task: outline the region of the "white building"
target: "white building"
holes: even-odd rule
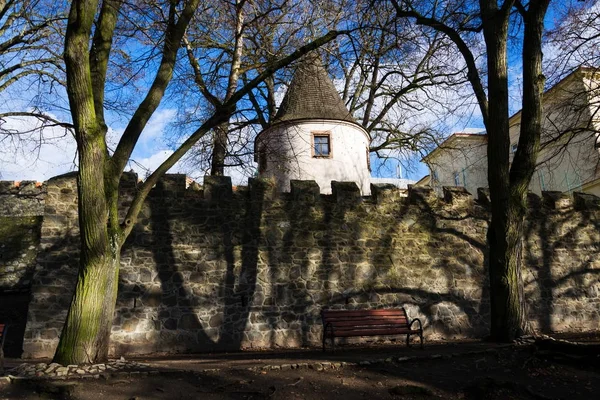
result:
[[[600,72],[593,68],[581,67],[544,93],[543,100],[542,144],[538,157],[536,169],[529,187],[532,192],[539,194],[543,191],[554,191],[567,192],[580,191],[600,196]],[[452,135],[423,159],[430,169],[429,178],[420,180],[419,184],[428,185],[441,192],[441,186],[462,186],[475,195],[477,187],[488,187],[487,138],[484,131],[479,134],[458,133]],[[510,159],[511,163],[518,146],[521,118],[520,110],[509,119],[510,149]]]
[[[290,191],[290,180],[315,180],[324,194],[331,194],[331,181],[355,181],[364,196],[370,194],[369,136],[349,112],[330,79],[317,53],[312,53],[304,58],[297,67],[289,88],[271,125],[257,136],[255,143],[255,160],[259,166],[259,176],[274,179],[279,190]]]

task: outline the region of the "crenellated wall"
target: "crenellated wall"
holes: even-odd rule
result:
[[[276,193],[268,180],[251,180],[248,187],[234,192],[227,177],[206,177],[203,190],[186,189],[184,175],[169,175],[153,189],[123,250],[118,302],[113,328],[111,350],[113,354],[230,350],[245,347],[293,347],[321,344],[320,311],[323,307],[350,308],[406,306],[410,317],[420,317],[425,323],[425,333],[428,338],[479,337],[487,335],[489,313],[485,241],[489,217],[488,195],[480,189],[477,201],[461,188],[445,188],[443,200],[427,188],[412,187],[405,198],[392,185],[372,186],[372,196],[363,198],[354,183],[332,182],[333,195],[321,195],[318,185],[310,181],[292,181],[290,193]],[[544,193],[542,198],[531,196],[524,246],[524,278],[531,325],[541,331],[571,331],[598,330],[600,320],[600,205],[597,197],[576,193],[572,198],[559,193]],[[24,346],[24,357],[52,356],[72,294],[77,273],[78,234],[75,176],[61,176],[48,181],[37,264],[33,281]],[[130,204],[138,179],[128,174],[122,182],[121,206]]]
[[[40,231],[44,209],[45,186],[31,181],[0,181],[0,321],[11,323],[5,346],[7,356],[20,356],[23,344],[23,338],[32,279],[35,268],[40,236]]]

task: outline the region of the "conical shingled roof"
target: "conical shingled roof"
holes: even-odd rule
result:
[[[345,105],[324,68],[320,56],[315,51],[305,56],[297,67],[287,92],[273,121],[273,125],[278,123],[296,120],[315,119],[323,119],[340,120],[358,124]]]

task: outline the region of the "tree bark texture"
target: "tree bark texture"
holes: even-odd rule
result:
[[[236,20],[235,33],[235,41],[233,51],[226,92],[222,103],[229,101],[236,91],[241,69],[241,65],[244,46],[244,15],[243,8],[246,0],[236,0],[235,5]],[[220,176],[224,176],[224,172],[227,150],[229,127],[229,121],[214,128],[213,147],[211,166],[211,175]]]
[[[530,1],[526,10],[518,1],[516,6],[524,20],[523,44],[523,101],[521,115],[521,126],[518,148],[511,167],[509,160],[510,139],[508,121],[509,116],[506,53],[508,15],[497,12],[501,19],[494,19],[491,13],[488,14],[488,26],[484,28],[488,54],[489,98],[488,149],[488,169],[492,214],[492,219],[488,233],[491,306],[491,334],[493,339],[499,341],[510,341],[528,331],[522,274],[522,263],[524,220],[527,210],[528,187],[535,168],[540,141],[542,117],[542,96],[544,85],[542,70],[542,45],[543,21],[549,0]]]
[[[114,311],[116,297],[120,249],[121,243],[115,227],[108,227],[108,215],[116,211],[107,204],[107,191],[115,191],[114,187],[105,187],[105,175],[107,152],[105,139],[106,129],[103,120],[99,120],[96,111],[89,59],[89,39],[98,3],[92,0],[83,0],[73,2],[66,35],[64,56],[67,69],[67,90],[75,128],[79,159],[78,193],[79,220],[81,245],[78,281],[55,355],[54,361],[64,365],[102,362],[107,359],[110,332]]]
[[[496,1],[485,1],[480,1],[483,24],[483,29],[487,52],[488,74],[488,112],[486,124],[488,139],[487,153],[488,157],[488,178],[491,201],[491,221],[488,233],[491,318],[491,336],[496,341],[509,341],[521,335],[525,326],[525,315],[521,276],[521,237],[523,230],[523,209],[519,208],[519,191],[511,187],[509,175],[509,149],[510,145],[509,126],[507,44],[510,5],[508,1],[499,8]]]
[[[227,149],[229,122],[228,121],[217,126],[213,130],[213,147],[211,165],[211,175],[219,176],[223,176],[224,174],[225,161]]]

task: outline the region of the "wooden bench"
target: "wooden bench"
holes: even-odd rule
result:
[[[322,310],[321,314],[323,325],[323,352],[325,348],[326,339],[330,338],[333,351],[335,347],[334,341],[336,337],[382,336],[385,335],[407,335],[407,346],[410,346],[410,335],[418,335],[420,338],[421,348],[423,348],[423,333],[422,324],[419,319],[414,319],[410,321],[404,308],[398,309],[364,310]],[[411,328],[415,322],[418,322],[418,329]]]
[[[4,373],[4,349],[3,351],[5,339],[7,331],[7,325],[3,324],[0,324],[0,373]]]

